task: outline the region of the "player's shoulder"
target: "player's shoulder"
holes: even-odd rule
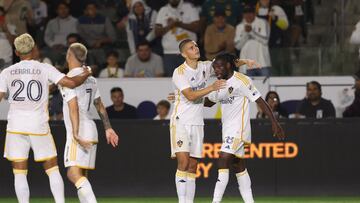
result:
[[[238,84],[246,86],[249,86],[252,82],[251,78],[250,78],[247,76],[239,72],[236,72],[235,70],[234,75],[234,81]]]
[[[184,63],[182,64],[175,69],[173,75],[184,75],[185,74],[186,66]]]

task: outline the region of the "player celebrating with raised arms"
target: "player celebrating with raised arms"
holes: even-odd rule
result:
[[[180,54],[186,59],[184,63],[174,70],[172,80],[175,91],[175,107],[172,113],[170,125],[171,156],[177,159],[177,171],[175,177],[175,181],[179,203],[192,203],[194,199],[196,187],[195,181],[198,159],[201,158],[204,134],[203,129],[204,122],[203,121],[203,97],[211,92],[219,90],[226,86],[225,80],[220,80],[216,81],[211,85],[206,88],[206,84],[213,72],[211,65],[212,61],[199,61],[200,56],[200,52],[196,43],[189,39],[185,39],[179,45]],[[256,63],[252,60],[240,59],[236,61],[238,66],[245,64],[252,68]]]
[[[23,34],[16,38],[14,42],[16,50],[16,55],[20,57],[21,61],[3,70],[0,75],[0,102],[8,91],[8,100],[10,107],[8,114],[7,132],[5,144],[4,157],[12,162],[14,177],[14,183],[16,195],[19,203],[29,203],[30,193],[27,178],[27,173],[28,165],[27,160],[30,149],[32,149],[34,154],[34,158],[36,162],[43,162],[43,166],[49,178],[50,187],[56,203],[64,203],[64,184],[58,168],[57,159],[57,154],[55,146],[48,123],[48,106],[49,86],[50,82],[61,85],[66,87],[73,88],[81,84],[91,73],[87,68],[83,69],[83,74],[73,78],[69,78],[60,72],[53,66],[33,60],[33,55],[35,43],[32,37],[28,34]]]
[[[69,179],[76,187],[78,191],[78,196],[81,203],[95,203],[96,199],[90,183],[85,175],[87,170],[91,170],[95,169],[95,163],[98,138],[98,134],[95,122],[91,119],[90,109],[92,102],[95,107],[104,125],[106,138],[108,143],[115,147],[118,145],[118,136],[112,128],[105,108],[102,102],[96,80],[94,77],[90,77],[80,86],[73,89],[62,87],[59,88],[67,105],[63,105],[64,120],[67,134],[67,139],[64,156],[64,161],[65,165],[68,169],[67,174]],[[69,66],[69,70],[68,77],[74,77],[83,73],[82,67],[86,60],[87,54],[87,50],[85,46],[79,43],[74,43],[68,48],[66,59]]]
[[[245,203],[254,203],[251,187],[251,181],[245,165],[245,161],[240,158],[244,156],[244,145],[251,142],[250,109],[249,102],[256,102],[259,107],[263,110],[270,119],[272,124],[272,128],[274,135],[281,139],[285,138],[283,130],[273,114],[270,107],[261,97],[260,93],[253,84],[252,80],[248,77],[236,71],[235,56],[228,54],[217,55],[213,63],[213,66],[216,77],[220,80],[227,80],[226,88],[220,90],[209,94],[205,105],[208,106],[215,104],[214,102],[220,102],[222,111],[222,137],[223,143],[221,147],[218,165],[219,168],[218,177],[213,197],[213,203],[217,203],[221,202],[225,190],[229,179],[229,169],[231,165],[234,168],[239,186],[240,193]]]

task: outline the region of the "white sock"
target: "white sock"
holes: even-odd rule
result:
[[[97,203],[97,202],[96,198],[94,194],[90,183],[86,177],[81,177],[75,184],[76,188],[78,189],[78,193],[79,199],[81,202],[82,203]]]
[[[65,202],[64,189],[64,183],[60,173],[59,170],[58,166],[56,166],[46,170],[46,172],[49,178],[50,185],[51,191],[53,195],[54,199],[56,203],[63,203]]]
[[[195,194],[196,190],[196,174],[192,173],[187,173],[186,191],[186,203],[193,203],[194,201]]]
[[[176,189],[177,189],[178,201],[180,203],[186,203],[186,195],[187,177],[187,172],[183,171],[177,170],[175,177]]]
[[[29,203],[30,192],[29,189],[27,178],[27,170],[23,170],[13,169],[14,177],[14,183],[16,195],[19,203]]]
[[[243,170],[245,171],[236,174],[238,183],[239,185],[239,190],[242,197],[245,203],[254,203],[253,194],[252,196],[251,182],[250,177],[247,171],[247,169]]]
[[[229,179],[229,169],[219,169],[218,172],[218,177],[215,188],[213,198],[213,203],[220,203],[222,200],[223,195],[227,186]]]

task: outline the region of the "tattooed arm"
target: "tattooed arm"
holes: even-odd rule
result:
[[[94,105],[98,113],[98,114],[102,121],[105,129],[106,135],[107,143],[113,145],[111,146],[116,147],[118,144],[118,136],[112,128],[111,125],[108,115],[103,103],[102,102],[100,97],[99,97],[94,100]]]

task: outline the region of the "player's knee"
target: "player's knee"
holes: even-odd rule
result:
[[[72,183],[76,183],[77,180],[83,176],[76,170],[71,169],[73,168],[69,168],[67,172],[67,177]]]
[[[189,167],[189,160],[187,159],[181,159],[183,160],[179,160],[178,163],[178,170],[185,171],[187,171]]]
[[[235,159],[232,165],[236,173],[238,173],[243,172],[246,168],[245,161],[241,159]]]

